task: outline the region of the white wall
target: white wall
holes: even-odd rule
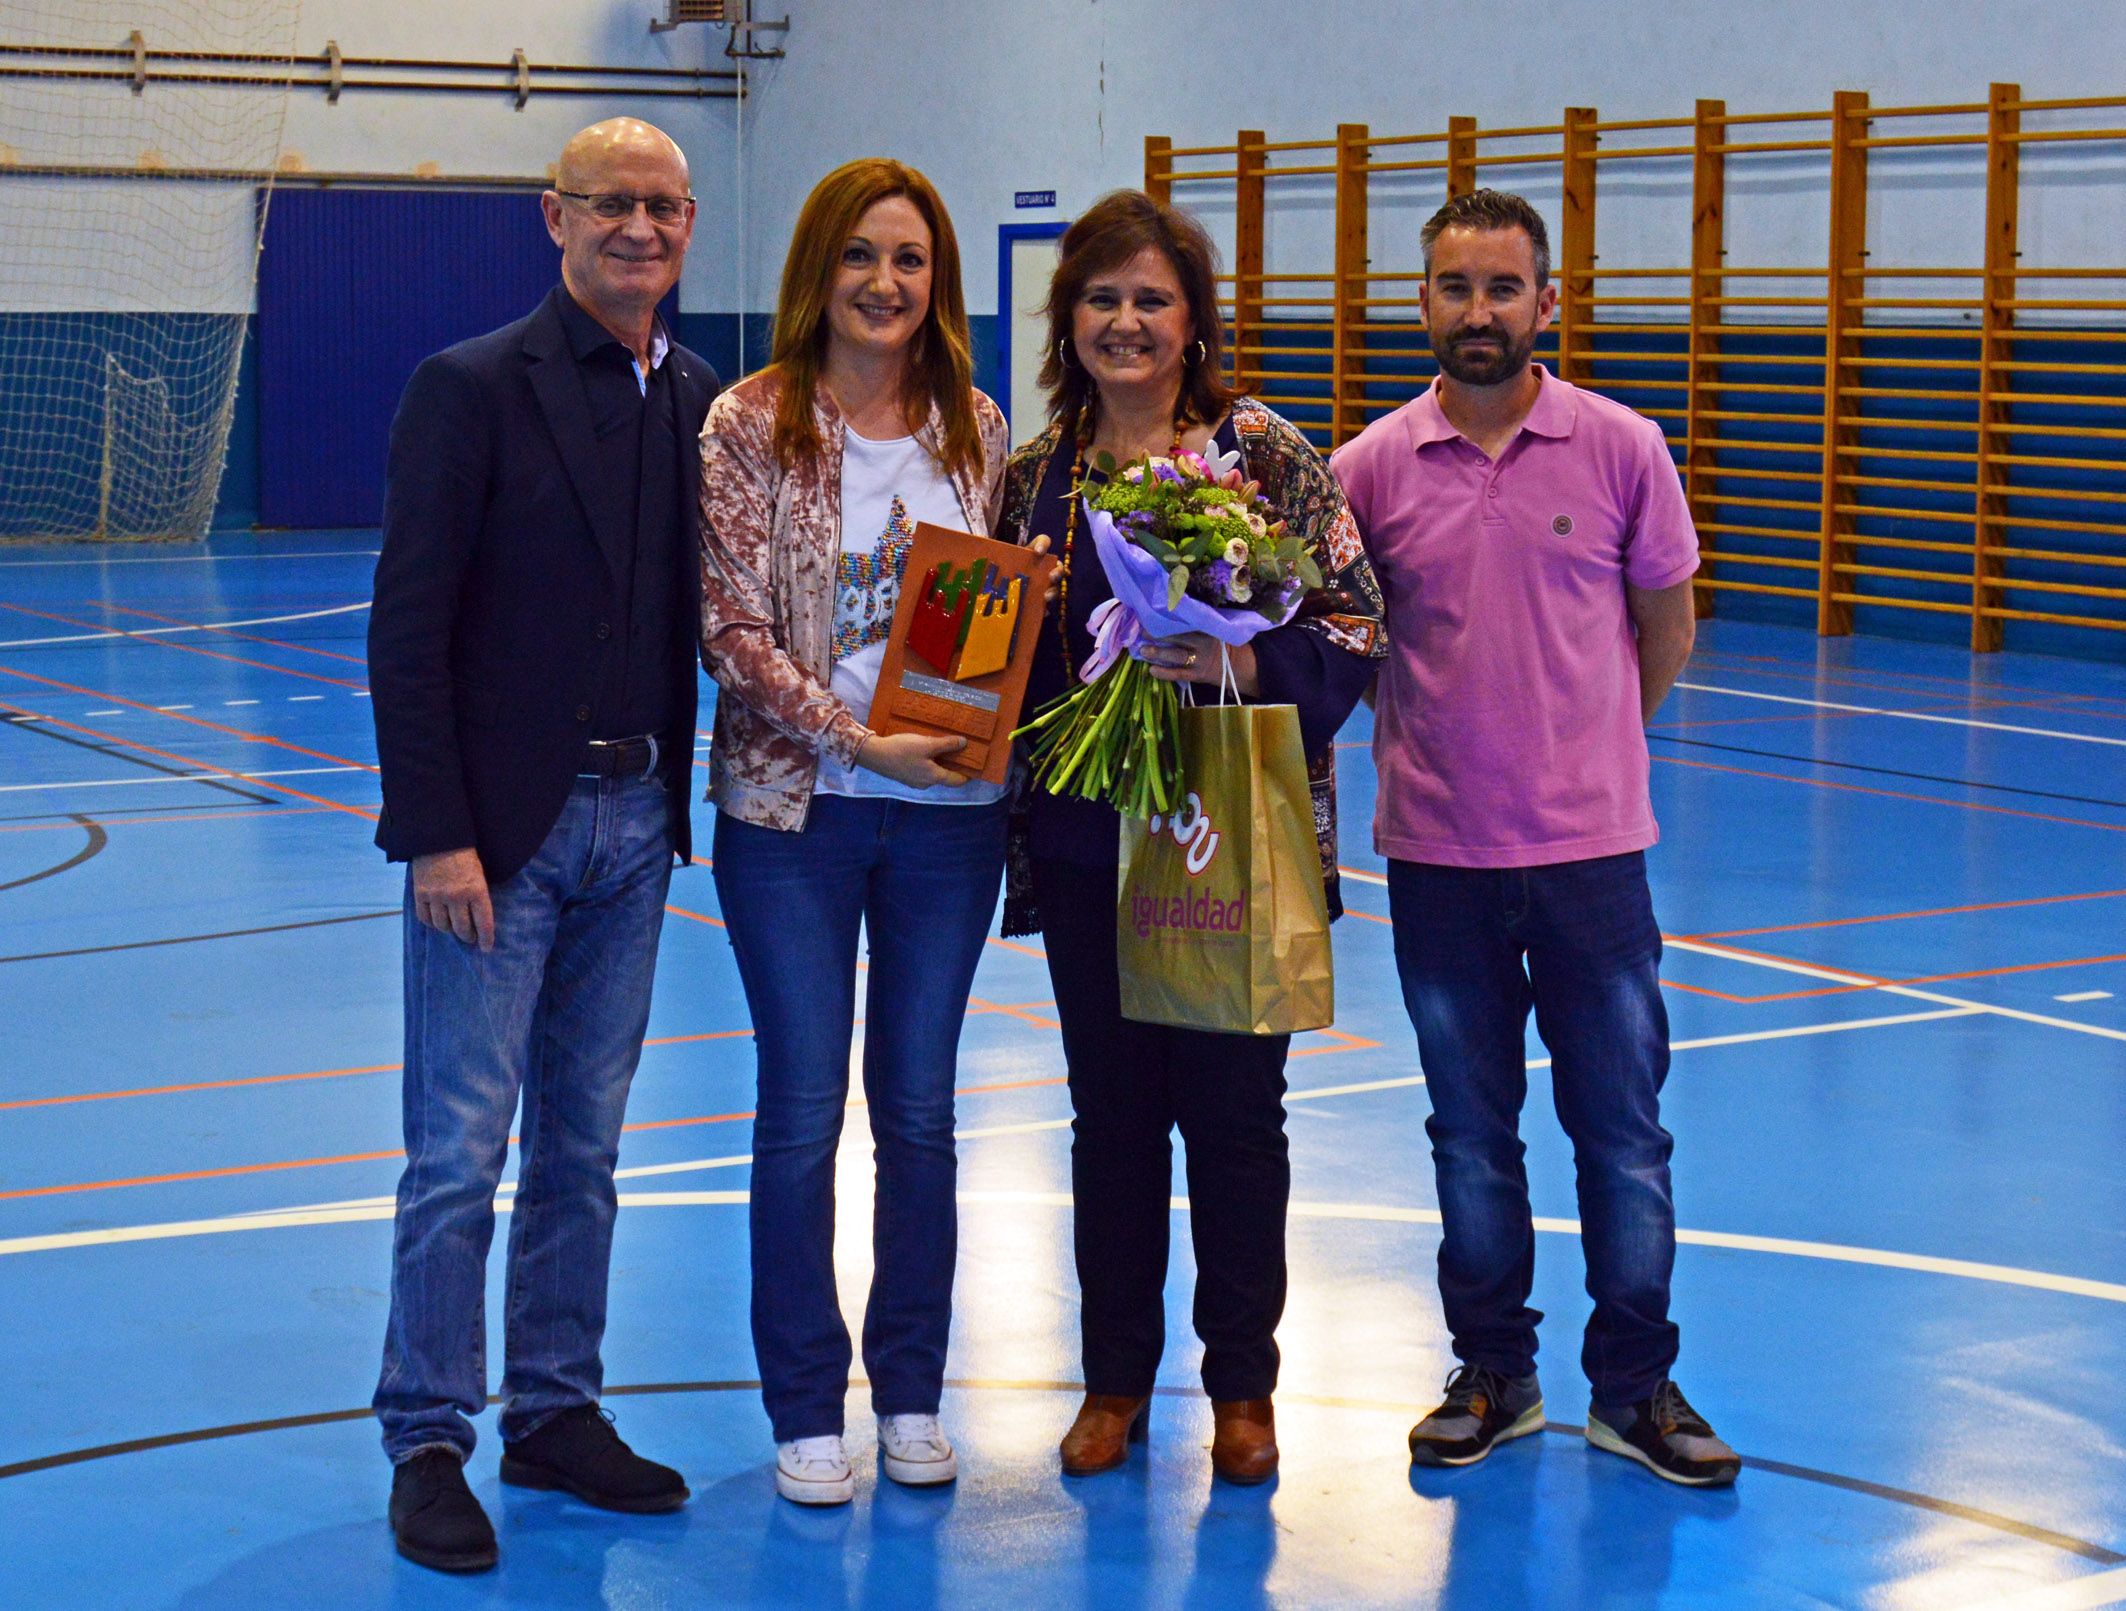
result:
[[[994,312],[994,226],[1073,213],[1107,189],[1140,181],[1145,134],[1215,144],[1244,123],[1284,139],[1328,136],[1338,121],[1366,122],[1379,134],[1436,129],[1454,112],[1491,124],[1552,121],[1564,104],[1595,105],[1606,118],[1686,114],[1696,96],[1726,96],[1733,111],[1823,107],[1834,88],[1866,88],[1880,104],[1980,99],[1992,79],[2018,80],[2031,95],[2126,93],[2126,0],[1757,0],[1496,0],[1488,7],[1302,0],[754,0],[759,15],[792,14],[788,60],[758,66],[748,103],[536,95],[522,112],[506,97],[348,92],[335,107],[314,89],[293,92],[284,145],[313,169],[541,174],[576,127],[622,111],[659,121],[689,151],[703,214],[681,296],[691,311],[770,310],[789,227],[810,184],[849,156],[890,153],[923,167],[940,185],[960,227],[972,311]],[[722,67],[721,31],[647,32],[657,0],[303,0],[296,48],[315,53],[334,38],[348,55],[454,57],[500,63],[519,45],[536,61]],[[2035,261],[2117,261],[2126,154],[2114,145],[2051,164],[2040,147],[2026,154],[2025,247]],[[1972,262],[1978,192],[1965,159],[1894,162],[1877,158],[1872,233],[1884,251],[1913,261]],[[1730,261],[1808,262],[1824,249],[1819,160],[1731,173]],[[1687,231],[1687,168],[1676,163],[1603,168],[1600,253],[1610,265],[1680,262]],[[26,38],[42,18],[94,11],[99,38],[140,26],[152,41],[178,42],[203,0],[0,0],[0,37]],[[1271,267],[1327,267],[1328,186],[1285,181],[1271,209]],[[1409,184],[1400,206],[1375,181],[1375,264],[1410,267],[1416,224],[1436,199],[1436,179]],[[1017,189],[1058,190],[1058,213],[1015,212]],[[1219,226],[1216,189],[1182,192]],[[1554,202],[1555,182],[1524,170],[1539,205]],[[191,93],[154,85],[131,109]]]
[[[746,109],[743,156],[751,226],[743,254],[712,217],[697,251],[739,258],[732,273],[703,271],[714,308],[742,277],[746,308],[770,309],[788,231],[807,188],[837,162],[862,154],[892,154],[923,168],[943,190],[962,238],[971,311],[994,312],[994,226],[1059,214],[1013,212],[1015,189],[1056,189],[1066,218],[1108,188],[1141,182],[1143,137],[1166,133],[1182,145],[1228,142],[1243,123],[1277,140],[1329,137],[1338,121],[1365,122],[1378,134],[1439,130],[1454,113],[1494,126],[1555,121],[1565,104],[1595,106],[1605,119],[1687,115],[1697,97],[1726,97],[1731,112],[1827,108],[1833,89],[1866,89],[1879,105],[1983,101],[1989,81],[2018,81],[2031,97],[2126,93],[2126,2],[1943,0],[1496,0],[1489,6],[1325,0],[932,0],[883,8],[873,0],[756,0],[761,15],[793,14],[788,60],[761,71]],[[2118,262],[2126,159],[2117,147],[2083,151],[2056,182],[2035,147],[2026,156],[2025,249],[2052,262]],[[1979,195],[1969,160],[1894,163],[1876,162],[1873,235],[1907,262],[1974,263]],[[1730,262],[1807,263],[1825,251],[1820,157],[1730,172]],[[1676,263],[1688,257],[1688,166],[1604,167],[1599,248],[1605,264]],[[1293,180],[1271,203],[1271,268],[1327,268],[1328,188],[1304,203]],[[1415,225],[1437,200],[1437,180],[1412,185],[1400,214],[1375,190],[1375,266],[1413,267]],[[1557,186],[1530,181],[1530,196],[1547,206]]]
[[[447,176],[536,176],[546,173],[571,132],[604,117],[628,112],[660,124],[688,151],[705,216],[733,214],[736,106],[729,101],[535,93],[521,112],[507,94],[420,94],[350,89],[333,105],[321,89],[294,89],[276,127],[276,91],[201,90],[152,81],[137,97],[126,85],[0,80],[0,141],[20,162],[88,162],[129,169],[144,149],[158,151],[169,166],[255,166],[279,149],[310,170],[414,175],[425,167]],[[463,0],[457,4],[372,0],[266,0],[0,0],[0,40],[119,44],[137,27],[151,47],[265,50],[292,35],[296,52],[315,56],[333,39],[347,57],[456,59],[500,66],[521,46],[533,63],[724,68],[723,33],[696,26],[653,36],[647,26],[657,0]],[[8,188],[18,200],[7,273],[0,274],[0,309],[105,308],[133,311],[242,311],[250,307],[250,188],[110,181],[57,185],[16,180]],[[710,254],[690,268],[682,304],[706,308],[709,273],[735,274],[735,258]]]
[[[669,132],[688,154],[705,221],[733,216],[736,105],[733,101],[557,95],[536,91],[521,112],[510,97],[351,91],[331,106],[319,90],[297,91],[289,106],[284,146],[313,170],[403,171],[427,164],[453,175],[539,175],[548,171],[570,134],[595,121],[620,114],[642,117]],[[647,26],[662,0],[459,0],[454,4],[411,4],[401,0],[303,0],[298,49],[315,55],[333,38],[347,56],[448,58],[502,64],[520,46],[533,63],[724,69],[724,33],[696,25],[653,35]],[[691,260],[681,292],[684,307],[729,306],[733,293],[726,287],[721,303],[709,300],[708,277],[719,265],[728,276],[735,266],[712,249]]]

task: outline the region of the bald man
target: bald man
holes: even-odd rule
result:
[[[376,843],[404,863],[405,1169],[398,1186],[391,1310],[374,1406],[395,1471],[389,1515],[400,1554],[441,1571],[482,1571],[498,1558],[493,1529],[462,1474],[487,1397],[485,1287],[495,1201],[521,1096],[520,1156],[509,1233],[500,1418],[502,1480],[629,1512],[676,1510],[689,1496],[679,1473],[633,1454],[599,1406],[618,1137],[645,1030],[668,879],[690,857],[689,807],[696,707],[698,433],[718,382],[706,362],[672,341],[655,308],[678,279],[696,215],[683,153],[661,130],[628,118],[586,128],[569,142],[540,205],[560,257],[560,283],[528,317],[426,359],[410,379],[393,424],[368,649],[384,804]]]

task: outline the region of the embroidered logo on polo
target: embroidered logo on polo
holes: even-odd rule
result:
[[[836,662],[888,638],[915,529],[900,495],[893,496],[886,525],[871,552],[844,552],[838,556],[836,605],[831,655]]]
[[[1551,523],[1551,528],[1554,534],[1561,536],[1570,535],[1574,529],[1574,522],[1571,516],[1566,514],[1555,515]]]

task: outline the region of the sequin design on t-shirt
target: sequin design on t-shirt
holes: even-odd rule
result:
[[[843,552],[838,559],[836,604],[831,654],[837,662],[888,637],[915,528],[898,493],[892,498],[886,527],[870,552]]]

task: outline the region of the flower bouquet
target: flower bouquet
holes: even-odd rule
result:
[[[1092,612],[1094,652],[1078,673],[1079,683],[1018,731],[1031,738],[1034,778],[1053,793],[1100,801],[1133,818],[1171,811],[1184,795],[1179,759],[1180,686],[1154,676],[1140,657],[1146,642],[1196,631],[1232,647],[1292,618],[1305,591],[1322,587],[1321,573],[1299,538],[1287,534],[1253,482],[1242,478],[1238,454],[1216,456],[1209,458],[1190,452],[1142,458],[1115,474],[1111,456],[1097,455],[1085,485],[1072,490],[1082,498],[1086,524],[1114,596]]]

